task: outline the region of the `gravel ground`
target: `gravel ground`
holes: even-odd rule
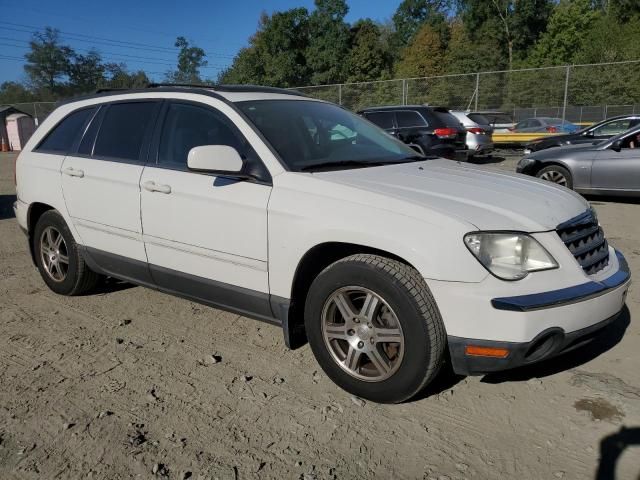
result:
[[[615,468],[615,479],[640,479],[640,292],[635,284],[628,293],[627,310],[595,345],[540,365],[500,375],[461,378],[445,371],[429,391],[409,403],[389,407],[356,400],[332,384],[317,367],[308,345],[292,352],[284,347],[280,329],[146,289],[112,282],[90,296],[70,298],[57,296],[47,289],[29,259],[24,235],[19,230],[10,208],[15,196],[11,155],[1,154],[0,169],[0,478],[142,478],[245,479],[421,478],[436,479],[480,478],[571,479],[600,478],[613,478],[607,472]],[[626,254],[636,279],[640,277],[640,203],[598,198],[594,203],[611,243]],[[517,156],[507,155],[501,162],[486,167],[513,169]]]

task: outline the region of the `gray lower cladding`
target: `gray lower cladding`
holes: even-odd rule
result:
[[[573,350],[589,343],[599,336],[603,329],[615,321],[621,314],[622,310],[614,315],[600,322],[585,328],[567,333],[559,327],[554,327],[544,330],[529,342],[508,342],[472,339],[452,336],[448,336],[448,343],[452,367],[455,373],[461,375],[480,375],[512,369],[542,361]],[[473,346],[508,349],[509,353],[505,358],[501,358],[467,355],[464,347]]]
[[[91,270],[103,275],[164,292],[199,303],[283,327],[285,342],[288,347],[292,346],[291,330],[288,318],[290,300],[263,292],[256,291],[217,281],[196,276],[121,256],[89,247],[79,247],[82,255]]]
[[[609,277],[601,281],[590,281],[583,284],[556,290],[533,294],[510,297],[495,298],[491,300],[492,306],[499,310],[516,311],[523,312],[537,310],[571,304],[597,297],[602,295],[624,284],[630,280],[630,269],[622,253],[616,250],[615,252],[619,265],[619,270]]]

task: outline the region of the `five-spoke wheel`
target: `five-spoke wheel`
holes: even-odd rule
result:
[[[60,282],[64,281],[67,275],[69,264],[68,250],[62,234],[53,226],[48,226],[42,232],[40,239],[40,253],[43,266],[45,271],[53,281]]]

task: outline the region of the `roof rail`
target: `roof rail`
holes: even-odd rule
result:
[[[205,88],[220,92],[250,92],[275,93],[296,96],[307,96],[299,91],[267,86],[249,85],[235,85],[213,84],[201,84],[179,83],[149,83],[146,88],[173,87],[196,88]]]
[[[206,84],[176,83],[158,82],[160,83],[148,83],[145,88],[175,87],[196,88],[210,88],[210,89],[216,86],[212,84]]]
[[[95,90],[94,94],[98,94],[107,92],[124,91],[130,90],[129,88],[119,87],[102,87],[104,88],[99,88]]]

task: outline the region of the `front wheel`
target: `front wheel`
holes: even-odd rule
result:
[[[558,165],[551,165],[542,169],[537,173],[536,177],[565,187],[571,189],[573,188],[573,183],[571,173],[565,168]]]
[[[357,254],[338,261],[326,268],[314,281],[309,292],[305,309],[305,327],[312,350],[321,367],[334,382],[347,391],[362,398],[381,403],[397,403],[412,397],[426,386],[436,375],[443,361],[446,339],[445,329],[435,302],[424,280],[415,269],[395,260],[375,255]]]

